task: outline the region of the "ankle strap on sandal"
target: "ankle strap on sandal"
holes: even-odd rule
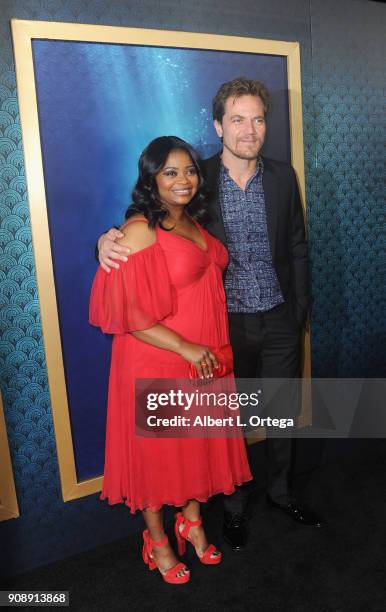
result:
[[[177,524],[178,528],[182,523],[183,527],[183,528],[181,532],[180,532],[182,537],[187,538],[189,534],[190,527],[201,526],[202,522],[202,518],[200,516],[198,520],[192,521],[188,519],[180,512],[176,514]]]
[[[145,529],[143,533],[143,538],[145,543],[148,547],[150,550],[155,547],[161,547],[167,544],[168,542],[168,537],[166,534],[161,540],[157,541],[152,540],[148,529]]]

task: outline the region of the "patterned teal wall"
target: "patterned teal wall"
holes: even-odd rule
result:
[[[386,377],[386,255],[384,130],[385,40],[386,6],[369,2],[312,2],[313,92],[314,116],[312,161],[308,175],[311,245],[314,301],[313,320],[313,375],[344,377]]]
[[[186,30],[297,41],[301,42],[306,176],[314,297],[313,322],[313,374],[336,376],[385,375],[386,366],[385,259],[385,234],[382,183],[383,174],[381,128],[384,44],[381,29],[385,14],[383,5],[356,0],[301,0],[269,2],[265,0],[197,0],[194,4],[178,0],[125,0],[6,0],[1,2],[0,33],[0,272],[1,385],[21,518],[0,524],[1,537],[9,546],[8,555],[0,555],[7,573],[15,573],[120,537],[140,526],[140,518],[129,517],[126,508],[107,508],[93,496],[64,504],[61,496],[35,276],[14,70],[9,24],[10,18],[35,19]]]

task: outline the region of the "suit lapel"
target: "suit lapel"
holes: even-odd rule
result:
[[[278,201],[279,194],[278,191],[278,183],[268,159],[263,158],[264,167],[263,176],[263,186],[266,212],[268,235],[270,244],[272,259],[274,262],[275,256],[276,239],[277,227]]]
[[[219,198],[219,184],[220,162],[220,153],[203,162],[204,172],[207,182],[207,186],[209,191],[208,204],[208,208],[211,216],[211,220],[208,224],[207,229],[217,238],[226,245],[227,244],[221,208]]]

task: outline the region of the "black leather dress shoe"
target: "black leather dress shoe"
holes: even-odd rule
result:
[[[296,501],[286,504],[280,504],[272,500],[271,498],[267,496],[267,501],[270,506],[275,509],[281,511],[285,513],[296,522],[300,524],[310,526],[317,527],[321,527],[325,525],[326,521],[320,517],[312,510],[306,506],[298,504]]]
[[[235,551],[240,551],[245,547],[247,539],[247,533],[245,523],[245,517],[240,514],[234,514],[224,513],[223,535],[224,539],[231,548]]]

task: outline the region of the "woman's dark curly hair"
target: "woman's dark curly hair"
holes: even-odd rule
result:
[[[176,136],[163,136],[152,140],[142,153],[138,163],[139,175],[132,194],[133,203],[129,207],[124,215],[126,219],[138,214],[143,215],[149,222],[149,227],[153,228],[164,220],[168,212],[162,208],[158,193],[155,177],[163,168],[170,153],[175,150],[183,150],[190,156],[198,174],[199,183],[197,192],[185,209],[188,214],[202,224],[208,223],[209,217],[207,209],[204,203],[206,193],[199,155],[191,145]]]

